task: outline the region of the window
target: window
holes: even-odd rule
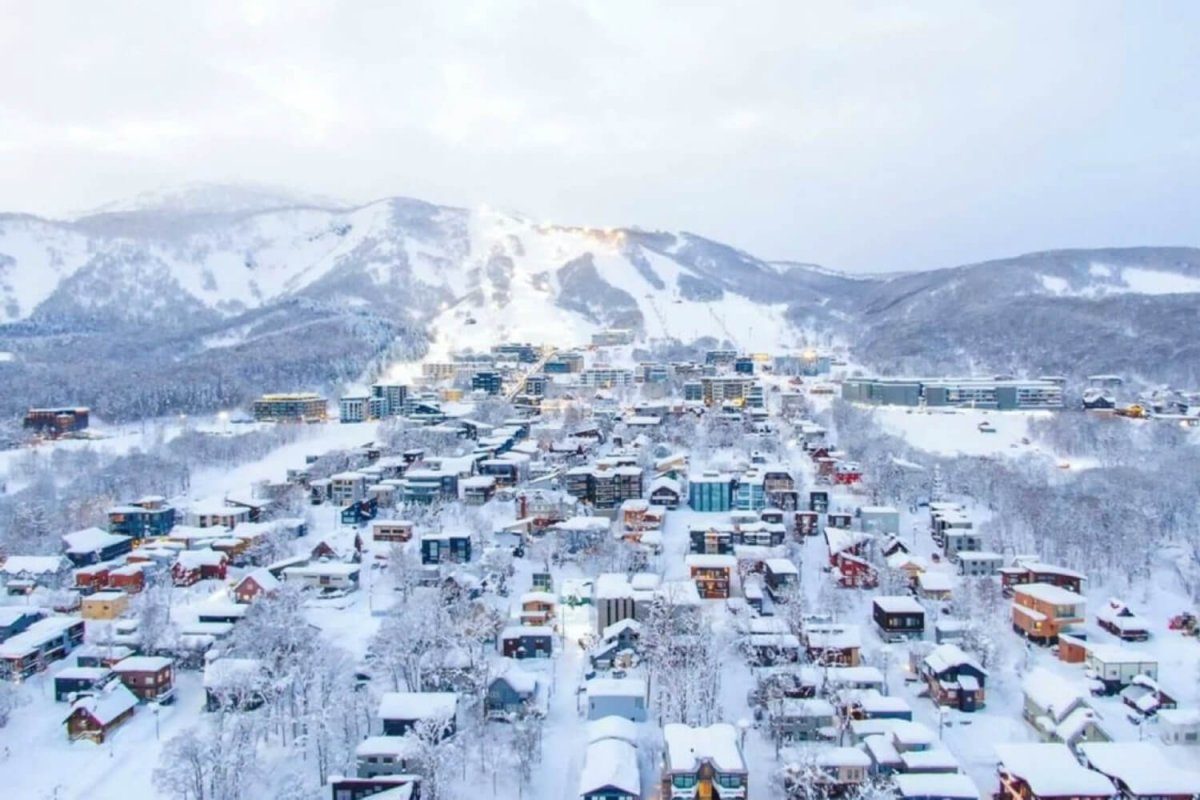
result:
[[[689,789],[694,787],[696,783],[695,777],[692,775],[678,775],[673,778],[673,787],[681,789]]]
[[[730,789],[739,789],[742,785],[742,778],[738,775],[717,775],[716,782],[720,787]]]

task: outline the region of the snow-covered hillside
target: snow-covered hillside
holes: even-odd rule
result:
[[[790,300],[820,300],[805,292],[786,293],[780,271],[743,253],[690,235],[550,225],[487,209],[463,210],[394,197],[349,210],[308,204],[279,205],[288,199],[275,194],[208,187],[192,192],[170,192],[115,205],[68,223],[23,216],[0,217],[0,322],[52,320],[59,324],[84,314],[93,323],[143,323],[155,315],[174,321],[191,316],[208,323],[300,296],[431,325],[437,337],[458,347],[510,338],[573,344],[585,342],[591,331],[610,326],[632,327],[655,337],[728,339],[747,349],[789,344],[786,312]]]

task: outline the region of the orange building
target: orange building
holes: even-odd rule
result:
[[[1060,633],[1067,632],[1084,624],[1086,601],[1081,595],[1053,584],[1033,583],[1014,587],[1014,598],[1012,608],[1012,622],[1014,630],[1031,641],[1044,645],[1057,644]]]

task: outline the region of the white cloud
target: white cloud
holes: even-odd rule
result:
[[[1174,6],[1171,13],[1110,2],[1011,3],[955,2],[831,4],[785,2],[650,4],[630,0],[481,2],[449,0],[380,4],[258,0],[191,4],[25,4],[8,8],[0,32],[0,69],[6,77],[0,111],[0,208],[48,213],[84,207],[159,186],[195,180],[246,180],[359,199],[398,193],[463,205],[485,202],[543,217],[601,225],[630,224],[694,230],[771,257],[816,260],[856,270],[936,266],[1045,247],[1189,241],[1200,173],[1200,108],[1192,84],[1200,59],[1188,38],[1200,7]]]

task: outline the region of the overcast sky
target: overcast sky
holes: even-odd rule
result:
[[[883,3],[713,2],[345,2],[0,2],[0,208],[56,215],[183,181],[239,181],[271,184],[358,201],[399,194],[465,207],[484,203],[551,221],[688,230],[729,242],[764,258],[806,260],[855,271],[938,267],[1053,247],[1200,243],[1195,223],[1200,192],[1200,2],[1011,2]]]

